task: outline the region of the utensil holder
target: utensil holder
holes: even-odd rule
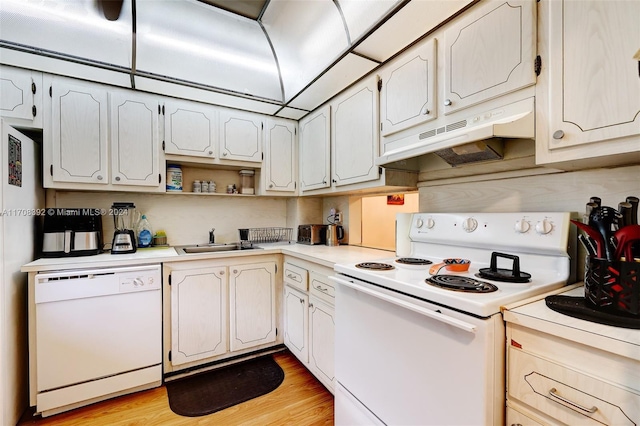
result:
[[[615,313],[622,313],[640,316],[640,262],[614,261],[588,256],[586,264],[585,277],[585,299],[596,308]]]

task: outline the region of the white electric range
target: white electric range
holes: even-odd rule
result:
[[[502,424],[504,408],[504,360],[505,332],[500,306],[540,294],[574,281],[570,256],[570,214],[565,212],[541,212],[537,213],[431,213],[398,214],[396,224],[396,257],[382,260],[335,265],[336,299],[336,424],[419,424],[423,425]],[[438,264],[452,262],[451,269],[468,267],[467,271],[452,271]]]

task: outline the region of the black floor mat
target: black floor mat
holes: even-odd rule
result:
[[[284,373],[282,369],[275,361],[272,356],[268,355],[192,376],[180,379],[166,383],[170,408],[175,413],[183,416],[194,417],[210,414],[268,393],[276,389],[284,379]]]

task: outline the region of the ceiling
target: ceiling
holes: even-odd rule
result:
[[[49,71],[58,69],[43,59],[84,64],[130,76],[131,86],[140,90],[156,91],[159,84],[176,85],[214,94],[213,103],[284,117],[298,119],[370,72],[474,0],[115,0],[1,0],[0,5],[0,46],[3,60],[14,57],[4,53],[19,51],[38,56],[40,60],[28,62]],[[24,30],[37,27],[38,31]]]

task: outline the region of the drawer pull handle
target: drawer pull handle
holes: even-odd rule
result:
[[[552,388],[549,390],[549,394],[553,397],[578,409],[587,413],[593,414],[594,413],[599,409],[595,406],[589,409],[567,399],[558,394],[556,388]]]
[[[287,277],[296,281],[300,281],[297,276],[292,274],[288,274]]]
[[[317,288],[315,289],[319,289],[317,290],[327,293],[328,291],[328,289],[327,288],[323,288],[319,285],[315,287]]]

